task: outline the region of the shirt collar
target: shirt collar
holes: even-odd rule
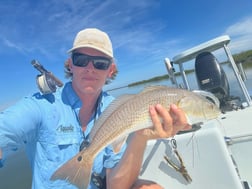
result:
[[[72,82],[67,82],[69,83],[66,83],[63,89],[62,94],[62,98],[64,103],[68,104],[72,107],[74,108],[81,107],[82,103],[79,97],[75,91],[74,90],[72,86]]]
[[[74,90],[72,86],[72,82],[67,82],[69,83],[66,83],[63,89],[62,96],[64,103],[69,104],[71,107],[76,108],[80,108],[82,105],[82,103],[79,97],[75,91]],[[99,97],[98,100],[98,109],[100,109],[103,103],[104,98],[102,97],[105,95],[104,92],[102,92]]]

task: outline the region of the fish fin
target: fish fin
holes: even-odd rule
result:
[[[99,129],[111,114],[117,110],[118,108],[119,107],[129,100],[133,98],[136,95],[132,94],[126,94],[121,96],[120,96],[110,103],[109,107],[106,108],[103,112],[99,118],[100,119],[97,119],[95,123],[97,126],[92,129],[89,136],[90,141],[92,141],[93,138]]]
[[[70,160],[64,164],[58,169],[57,169],[51,177],[50,180],[54,181],[57,180],[65,180],[76,186],[80,189],[85,189],[88,187],[90,180],[91,176],[92,164],[94,163],[83,159],[83,154],[80,152]]]
[[[119,150],[120,152],[122,145],[123,147],[123,143],[124,145],[127,139],[127,136],[122,136],[124,137],[119,138],[116,140],[111,144],[113,148],[114,153],[119,153]]]

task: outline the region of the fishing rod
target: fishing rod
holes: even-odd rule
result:
[[[36,60],[32,60],[31,63],[33,66],[33,67],[37,69],[41,74],[37,75],[37,77],[36,79],[39,90],[44,94],[47,94],[55,92],[57,87],[62,87],[63,85],[63,83],[51,72],[46,69]]]

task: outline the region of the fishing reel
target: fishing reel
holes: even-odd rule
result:
[[[31,63],[41,74],[37,75],[36,79],[37,85],[42,94],[47,94],[54,93],[56,91],[57,87],[62,87],[63,85],[63,84],[58,78],[54,76],[52,72],[47,71],[37,60],[32,60]]]

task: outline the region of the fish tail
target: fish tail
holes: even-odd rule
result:
[[[82,153],[81,152],[75,156],[70,160],[64,164],[58,169],[57,169],[51,177],[52,182],[53,181],[58,180],[65,180],[76,186],[80,189],[86,189],[88,186],[90,181],[91,173],[92,168],[93,160],[92,158],[86,158],[84,160],[85,155]]]

